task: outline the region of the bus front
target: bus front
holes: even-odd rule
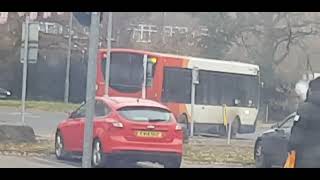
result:
[[[110,56],[110,70],[108,95],[113,96],[132,97],[143,98],[144,91],[153,91],[152,85],[148,80],[150,79],[149,76],[153,76],[157,59],[153,56],[149,55],[142,51],[126,49],[112,49]],[[107,51],[106,49],[100,49],[99,52],[97,62],[97,80],[96,95],[101,96],[105,95],[106,91],[106,83],[105,79],[106,75]],[[145,73],[145,69],[147,70]],[[143,74],[146,73],[146,75]],[[146,86],[143,85],[146,84]]]

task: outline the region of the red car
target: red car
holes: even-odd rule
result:
[[[140,161],[144,161],[157,162],[164,165],[167,168],[179,168],[181,163],[183,148],[183,132],[181,127],[177,124],[176,120],[170,110],[166,107],[154,101],[134,98],[116,97],[96,97],[95,107],[94,132],[92,162],[92,167],[107,167],[114,166],[116,163],[124,161],[130,163],[134,163]],[[59,124],[56,132],[55,145],[55,154],[58,159],[64,159],[72,154],[77,153],[81,155],[83,150],[84,129],[85,115],[85,105],[81,105],[75,112],[71,113],[70,117]]]

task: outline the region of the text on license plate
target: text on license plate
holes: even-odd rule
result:
[[[162,133],[161,132],[153,131],[136,131],[136,136],[141,137],[147,137],[156,138],[160,138],[162,137]]]

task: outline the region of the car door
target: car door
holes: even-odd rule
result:
[[[287,155],[288,149],[287,149],[291,131],[292,126],[294,121],[295,114],[296,113],[292,114],[287,117],[280,123],[268,133],[265,134],[262,140],[263,149],[263,153],[267,155],[270,159],[271,160],[273,165],[282,166],[285,161],[287,157]]]
[[[98,126],[99,127],[101,121],[105,119],[109,114],[111,111],[109,107],[101,100],[96,100],[95,105],[95,114],[93,122],[94,122],[93,127],[94,125],[94,130],[93,132],[95,133],[95,130]],[[81,146],[80,147],[81,151],[83,150],[84,134],[85,122],[83,121],[85,120],[81,121],[80,132],[80,142]],[[94,133],[94,137],[95,135]]]
[[[65,144],[67,150],[70,151],[80,151],[81,149],[81,130],[84,122],[85,116],[85,105],[81,105],[78,109],[71,114],[64,126],[64,133],[63,131]]]

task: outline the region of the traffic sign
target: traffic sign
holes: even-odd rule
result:
[[[38,58],[39,40],[39,31],[40,29],[39,22],[29,22],[28,25],[28,44],[27,42],[28,50],[28,63],[36,63]],[[22,41],[20,53],[20,62],[23,63],[24,61],[24,55],[25,33],[25,23],[23,23],[22,28]]]

